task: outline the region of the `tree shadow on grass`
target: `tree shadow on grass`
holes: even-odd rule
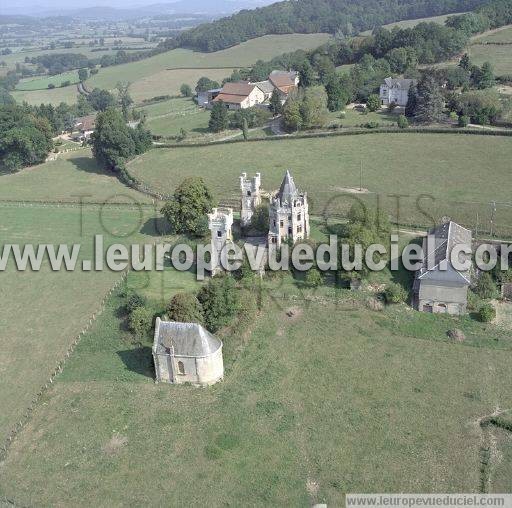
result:
[[[163,236],[171,234],[171,228],[169,222],[163,217],[152,217],[147,220],[142,226],[139,233],[149,236]]]
[[[149,378],[154,378],[154,369],[152,355],[152,349],[148,346],[142,346],[137,348],[128,350],[118,351],[116,352],[128,370]]]
[[[76,169],[92,174],[108,175],[115,176],[115,173],[109,173],[98,165],[95,159],[91,157],[78,157],[74,158],[67,159],[76,167]]]

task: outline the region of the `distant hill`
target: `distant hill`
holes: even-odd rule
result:
[[[110,5],[110,0],[105,0],[103,5],[86,7],[68,6],[64,7],[52,6],[45,7],[37,6],[31,11],[34,16],[45,17],[59,15],[64,15],[83,20],[114,20],[135,19],[166,15],[181,15],[202,16],[208,19],[214,19],[235,13],[243,9],[249,9],[270,4],[273,0],[182,0],[154,3],[147,5],[130,6],[122,7]],[[0,8],[0,13],[17,14],[19,9],[15,6],[4,6]]]
[[[333,33],[340,31],[346,35],[350,35],[382,25],[402,20],[435,16],[452,13],[471,10],[486,3],[487,0],[310,0],[288,0],[252,10],[244,10],[231,16],[209,23],[200,25],[181,34],[177,40],[180,46],[203,51],[217,51],[238,44],[247,40],[269,34],[298,33],[318,33],[322,32]]]

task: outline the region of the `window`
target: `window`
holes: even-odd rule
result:
[[[291,235],[292,233],[292,227],[288,227],[288,234]]]
[[[280,222],[280,227],[284,227],[284,222],[282,219]]]
[[[182,361],[178,361],[178,373],[181,375],[185,375],[185,369],[184,365]]]
[[[219,230],[217,232],[217,237],[220,238],[222,237],[222,232],[223,231]]]
[[[300,226],[297,226],[297,233],[302,233],[302,226],[298,225]]]
[[[250,197],[251,197],[251,192],[249,189],[247,192],[247,196]]]
[[[301,213],[298,213],[297,218],[298,221],[301,221]]]
[[[273,244],[276,244],[277,243],[277,239],[276,237],[272,237],[271,240]]]
[[[276,227],[276,220],[273,220],[273,226]]]

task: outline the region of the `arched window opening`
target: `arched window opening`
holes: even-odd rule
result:
[[[181,375],[185,375],[185,370],[184,363],[182,361],[178,361],[178,373]]]

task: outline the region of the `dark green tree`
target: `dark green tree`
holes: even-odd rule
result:
[[[210,132],[216,133],[227,129],[229,124],[228,109],[226,105],[221,101],[215,103],[211,111],[210,119],[208,124]]]
[[[270,110],[273,114],[275,116],[281,113],[282,112],[282,108],[281,97],[277,89],[274,89],[270,98],[270,105],[269,103]]]
[[[325,89],[327,94],[327,106],[330,112],[343,110],[349,99],[348,95],[343,86],[342,81],[336,74],[333,74],[325,85]]]
[[[190,86],[190,85],[183,83],[180,88],[180,92],[183,97],[192,97],[193,94],[192,89]]]
[[[239,300],[234,279],[228,275],[211,278],[200,290],[197,297],[203,309],[204,322],[208,330],[214,333],[224,326],[228,325],[235,316],[239,307]]]
[[[219,83],[215,81],[212,81],[210,78],[206,77],[201,77],[198,81],[196,85],[195,91],[198,92],[202,92],[206,91],[210,89],[216,89],[220,87]]]
[[[459,62],[459,67],[460,67],[466,71],[469,71],[471,68],[471,61],[469,56],[468,53],[465,53],[461,58]]]
[[[118,93],[118,100],[125,122],[129,121],[129,107],[133,104],[133,100],[129,93],[129,88],[130,84],[128,83],[118,82],[116,86]]]
[[[411,85],[408,92],[408,99],[405,110],[405,116],[410,118],[414,117],[416,111],[417,103],[417,88],[415,85]]]
[[[179,292],[174,295],[170,301],[167,310],[169,318],[173,321],[191,323],[203,323],[203,310],[201,304],[195,295],[183,292]]]
[[[99,111],[105,111],[109,108],[115,106],[116,102],[114,96],[107,90],[103,90],[98,88],[94,88],[88,96],[87,94],[87,100],[94,110]]]
[[[248,126],[247,119],[245,118],[243,118],[242,125],[242,132],[244,140],[247,141],[249,136]]]
[[[440,121],[443,115],[444,99],[439,84],[431,72],[425,74],[422,80],[418,83],[417,92],[417,102],[414,115],[415,119],[421,123],[432,123]]]
[[[78,70],[78,75],[79,81],[83,83],[84,82],[88,79],[88,69],[86,68],[82,68]]]
[[[479,81],[477,85],[479,89],[485,89],[490,88],[494,86],[496,82],[493,68],[491,62],[484,62],[481,68],[480,72]]]
[[[203,236],[208,232],[208,227],[206,214],[211,212],[213,205],[213,198],[209,190],[206,186],[202,178],[196,177],[192,177],[183,181],[174,192],[173,198],[165,204],[161,211],[168,221],[173,231],[179,234],[186,234],[199,237]]]

